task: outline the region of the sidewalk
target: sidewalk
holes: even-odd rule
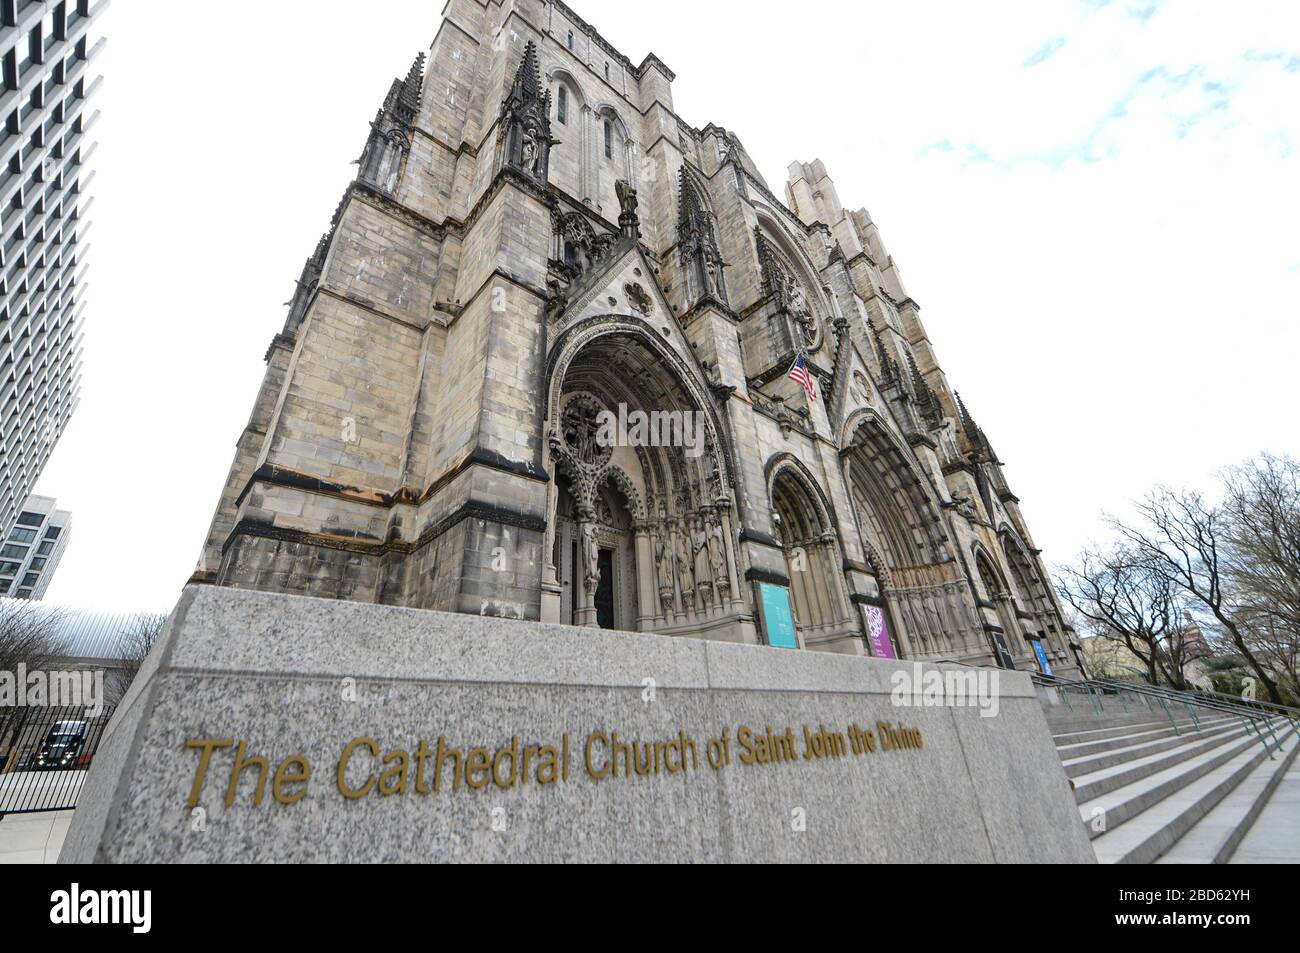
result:
[[[73,809],[23,814],[9,814],[0,819],[0,864],[35,864],[56,862],[73,814]]]
[[[1229,860],[1233,864],[1258,863],[1296,863],[1300,858],[1300,758],[1296,759],[1283,777],[1253,825]]]

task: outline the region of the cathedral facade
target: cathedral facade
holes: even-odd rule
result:
[[[652,53],[637,66],[559,0],[450,0],[433,44],[390,89],[371,125],[357,171],[298,281],[284,326],[266,351],[267,370],[204,546],[195,582],[450,611],[837,652],[1074,671],[1077,650],[994,447],[945,378],[913,300],[868,213],[845,211],[821,162],[791,164],[781,197],[763,179],[735,133],[712,123],[697,129],[673,111],[673,72]],[[806,389],[788,375],[802,354],[814,385]]]

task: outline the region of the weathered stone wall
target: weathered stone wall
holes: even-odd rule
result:
[[[396,84],[377,125],[403,144],[396,181],[361,180],[349,189],[322,244],[321,273],[268,353],[268,370],[207,538],[197,579],[230,585],[532,619],[542,615],[540,589],[561,584],[547,575],[546,535],[557,499],[547,441],[558,437],[551,401],[561,385],[546,375],[568,336],[615,322],[632,341],[646,332],[682,358],[681,381],[636,395],[651,403],[685,392],[723,426],[727,554],[742,589],[718,638],[757,639],[753,582],[790,580],[789,556],[780,546],[768,480],[779,461],[796,461],[826,502],[822,532],[834,537],[816,591],[889,604],[891,577],[930,580],[944,595],[894,594],[932,607],[934,618],[977,617],[979,629],[928,642],[928,655],[988,663],[995,634],[1004,633],[1019,665],[1035,666],[1027,634],[1044,631],[1053,665],[1069,669],[1068,637],[1054,596],[1023,593],[1008,563],[1007,546],[1024,550],[1039,584],[1048,577],[988,439],[956,400],[923,323],[867,211],[846,211],[822,162],[792,163],[782,200],[762,178],[737,134],[716,125],[696,129],[673,111],[672,72],[653,55],[638,65],[617,51],[569,6],[546,0],[451,0],[424,64]],[[541,87],[551,95],[549,177],[544,183],[508,163],[502,103],[513,91],[530,41]],[[904,510],[896,518],[917,541],[938,537],[926,564],[914,565],[862,530],[872,519],[847,474],[851,457],[901,447],[887,465],[911,482],[875,502]],[[692,290],[681,257],[679,174],[686,163],[724,264],[725,301]],[[623,233],[615,182],[622,177],[638,189],[636,230],[619,239],[620,261],[595,263],[581,277],[556,260],[555,213],[578,214],[602,241]],[[693,475],[673,473],[659,510],[681,494],[713,513],[719,505],[709,471]],[[656,599],[649,535],[659,512],[647,512],[637,553],[639,599]],[[765,242],[807,302],[805,315],[766,282]],[[815,401],[786,376],[797,352],[804,351],[822,392]],[[994,562],[1003,592],[992,592],[972,570],[977,550]],[[651,493],[637,460],[624,453],[619,468],[642,498]],[[868,417],[889,439],[866,450],[852,446]],[[565,123],[555,113],[560,85],[569,90]],[[612,123],[611,157],[604,155],[605,121]],[[906,644],[909,614],[893,622]],[[620,348],[593,340],[615,362]],[[626,292],[640,284],[640,305]],[[406,120],[394,110],[412,101]]]

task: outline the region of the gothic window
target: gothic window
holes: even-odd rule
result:
[[[609,159],[613,159],[612,140],[612,135],[613,131],[611,122],[607,119],[603,122],[604,152],[605,158]]]
[[[562,85],[558,88],[557,105],[557,119],[559,123],[565,124],[567,120],[567,113],[568,101],[567,88]]]
[[[572,51],[574,47],[574,34],[572,30],[569,30],[567,36],[567,46],[570,51]]]
[[[610,65],[607,61],[604,64],[604,73],[607,83],[610,79]]]

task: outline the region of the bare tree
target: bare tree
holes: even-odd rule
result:
[[[125,695],[138,673],[140,668],[159,637],[166,622],[166,615],[159,613],[137,613],[129,622],[119,639],[119,652],[121,664],[116,667],[113,678],[109,679],[106,689],[108,707],[116,707]]]
[[[28,671],[47,670],[52,667],[51,662],[64,653],[64,646],[58,635],[62,614],[59,610],[24,600],[0,599],[0,673],[7,673],[17,683],[21,664]],[[30,713],[30,707],[11,704],[0,706],[0,747],[7,751],[22,730]]]
[[[1110,516],[1109,523],[1133,549],[1172,581],[1195,603],[1210,615],[1267,691],[1269,699],[1276,702],[1281,700],[1276,680],[1249,644],[1249,620],[1253,609],[1238,598],[1232,588],[1231,520],[1221,509],[1210,504],[1198,492],[1158,487],[1136,506],[1140,521],[1134,526]]]
[[[1222,506],[1228,550],[1225,573],[1238,606],[1245,640],[1267,663],[1293,697],[1300,697],[1300,675],[1296,659],[1300,658],[1300,461],[1288,456],[1278,457],[1265,453],[1241,465],[1227,469],[1224,474],[1225,494]]]
[[[1062,568],[1058,591],[1086,628],[1095,636],[1123,646],[1145,666],[1147,680],[1154,685],[1163,680],[1177,689],[1186,688],[1183,672],[1186,651],[1177,588],[1156,562],[1130,547],[1114,546],[1107,550],[1083,550],[1075,565]]]

